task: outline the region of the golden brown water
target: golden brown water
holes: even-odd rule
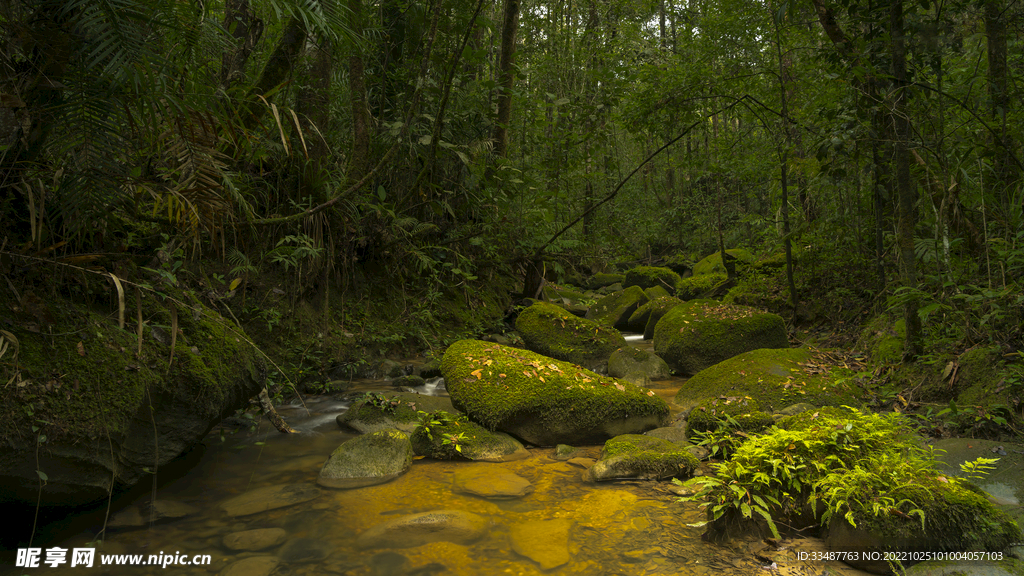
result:
[[[282,484],[315,483],[321,465],[334,448],[354,435],[340,431],[330,416],[338,411],[336,402],[308,398],[307,409],[286,406],[280,413],[294,425],[321,422],[314,431],[282,436],[264,423],[255,435],[228,435],[223,443],[218,432],[209,436],[205,453],[186,475],[162,484],[156,500],[184,502],[201,510],[192,516],[139,529],[108,532],[97,552],[97,565],[101,554],[210,554],[211,566],[108,566],[89,569],[45,566],[23,571],[27,574],[215,575],[236,560],[251,556],[274,555],[277,548],[257,553],[235,553],[221,545],[225,534],[258,528],[281,527],[293,538],[311,538],[327,542],[331,551],[327,559],[309,564],[280,564],[273,574],[374,576],[447,574],[455,576],[556,574],[561,575],[783,574],[788,575],[859,574],[839,563],[797,562],[796,552],[822,550],[820,540],[786,541],[782,551],[763,552],[767,545],[755,539],[723,547],[701,542],[702,529],[686,526],[705,518],[695,503],[679,503],[666,482],[587,483],[582,478],[583,468],[551,458],[553,449],[532,448],[528,459],[504,463],[481,463],[416,460],[406,474],[386,484],[355,489],[326,489],[313,501],[239,518],[227,517],[218,504],[251,489]],[[365,550],[355,546],[356,536],[372,526],[404,515],[439,509],[464,510],[487,518],[491,526],[483,537],[469,545],[438,542],[415,547]],[[569,562],[544,572],[538,563],[512,550],[510,531],[527,522],[555,519],[569,520]],[[481,467],[518,474],[532,482],[536,491],[517,500],[493,501],[454,492],[451,487],[454,472],[461,467]],[[94,539],[103,517],[99,512],[93,527],[59,543],[66,548],[85,546]],[[681,381],[655,382],[654,389],[669,402]],[[118,506],[143,504],[151,499],[148,493]],[[384,382],[366,382],[361,388],[386,389]],[[587,456],[596,458],[601,447],[586,447]],[[35,542],[34,546],[51,547],[53,543]]]

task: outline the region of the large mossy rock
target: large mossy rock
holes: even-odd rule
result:
[[[654,332],[655,353],[664,359],[674,371],[691,375],[720,362],[747,351],[765,348],[788,348],[789,344],[785,324],[781,316],[746,307],[727,305],[708,300],[694,300],[673,308],[658,322]]]
[[[141,355],[134,324],[122,329],[108,311],[93,298],[88,305],[66,298],[56,288],[43,299],[25,291],[20,303],[13,299],[11,290],[0,290],[1,327],[17,339],[4,338],[0,378],[5,385],[0,405],[0,481],[4,488],[0,500],[52,506],[76,506],[107,500],[111,491],[122,491],[151,476],[148,470],[161,467],[195,447],[218,422],[245,406],[264,386],[266,368],[253,346],[229,321],[180,292],[167,288],[176,300],[178,337],[172,341],[167,331],[146,327],[142,333]],[[151,325],[172,325],[170,310],[154,297],[143,297],[140,309]],[[110,289],[106,283],[94,287],[97,294]],[[37,470],[47,476],[42,488]],[[191,309],[180,303],[192,302]]]
[[[684,301],[698,298],[724,283],[729,279],[724,272],[720,273],[716,273],[702,274],[681,279],[675,285],[675,290],[677,298]]]
[[[540,354],[579,365],[591,369],[602,368],[612,352],[626,343],[619,331],[594,321],[580,318],[560,307],[549,303],[537,302],[522,311],[516,321],[516,328],[527,348]]]
[[[488,429],[505,431],[527,442],[542,446],[597,443],[619,434],[640,432],[660,426],[669,414],[669,406],[652,391],[612,378],[602,376],[573,364],[523,350],[475,340],[462,340],[449,347],[442,361],[442,370],[454,406]]]
[[[648,302],[649,298],[640,287],[634,286],[608,295],[598,301],[588,310],[586,318],[607,326],[611,326],[619,330],[624,330],[628,329],[629,318],[638,307]]]
[[[630,331],[644,334],[644,339],[649,339],[653,338],[654,327],[661,318],[672,308],[683,303],[680,299],[669,296],[654,299],[640,306],[630,317],[628,324],[628,328]]]
[[[715,273],[725,273],[726,270],[722,263],[721,252],[716,251],[694,264],[692,271],[694,276]],[[736,259],[738,264],[753,264],[756,260],[755,256],[748,251],[743,249],[727,249],[726,254]]]
[[[441,460],[463,460],[497,462],[513,460],[528,457],[528,453],[520,442],[506,433],[490,431],[476,423],[471,421],[464,414],[453,414],[446,412],[435,412],[425,419],[410,437],[415,454]]]
[[[699,465],[698,459],[686,448],[676,443],[653,436],[633,434],[625,434],[609,439],[605,444],[599,461],[587,471],[590,480],[598,481],[636,478],[658,480],[672,477],[681,478],[689,477]]]
[[[651,380],[669,378],[670,370],[667,364],[661,358],[654,354],[632,346],[625,346],[613,352],[608,361],[608,375],[616,378],[620,378],[641,386],[648,386]]]
[[[824,352],[808,348],[753,349],[698,372],[681,386],[675,398],[675,403],[688,410],[705,400],[719,398],[742,400],[748,398],[754,402],[753,410],[769,412],[777,411],[799,402],[805,402],[817,406],[859,405],[858,388],[837,377],[844,374],[842,369],[830,367],[828,358],[817,359]]]
[[[340,488],[354,488],[384,483],[404,474],[410,466],[413,458],[413,449],[408,435],[400,430],[390,429],[359,436],[344,443],[334,450],[320,471],[317,483],[325,487]]]
[[[680,278],[679,274],[668,268],[651,266],[638,266],[626,271],[623,283],[624,287],[638,286],[645,290],[657,286],[672,289]]]
[[[596,273],[587,281],[586,288],[591,290],[595,290],[623,282],[625,277],[623,274],[607,273]]]

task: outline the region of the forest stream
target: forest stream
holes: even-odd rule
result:
[[[580,459],[556,461],[553,448],[530,448],[528,458],[503,463],[416,460],[405,475],[384,484],[353,489],[320,489],[319,495],[305,502],[232,518],[219,505],[250,490],[283,485],[314,486],[322,463],[337,446],[357,434],[340,430],[334,418],[348,408],[348,402],[332,396],[307,397],[278,409],[299,434],[280,434],[264,421],[255,434],[211,432],[193,465],[175,478],[161,478],[155,500],[171,508],[182,505],[191,512],[178,519],[132,529],[109,529],[91,569],[45,566],[24,572],[54,574],[90,572],[137,576],[147,574],[291,574],[295,575],[338,574],[357,576],[535,574],[638,575],[665,574],[785,575],[866,574],[841,563],[799,560],[800,553],[826,550],[820,539],[784,539],[777,548],[755,538],[723,547],[701,541],[702,528],[687,526],[705,519],[696,502],[680,502],[669,482],[639,481],[592,483],[583,479],[587,458],[597,459],[600,446],[584,447]],[[485,517],[490,524],[484,535],[468,545],[442,541],[411,547],[398,540],[385,547],[360,548],[356,536],[375,525],[398,517],[434,510],[461,510]],[[491,500],[452,491],[453,474],[467,467],[514,473],[529,480],[535,490],[522,498]],[[54,541],[36,541],[32,546],[91,547],[102,526],[105,508],[79,518]],[[158,557],[210,555],[209,566],[100,566],[100,555],[143,555],[145,562],[150,554]],[[258,552],[233,552],[222,544],[226,535],[262,528],[281,528],[283,543]],[[147,488],[113,501],[111,518],[148,505],[153,495]],[[675,378],[653,382],[655,392],[670,402],[684,380]],[[348,392],[394,391],[388,380],[360,380]],[[443,383],[434,381],[425,392],[446,396]],[[262,557],[240,571],[238,560]]]

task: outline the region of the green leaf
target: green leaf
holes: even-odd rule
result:
[[[48,481],[48,477],[44,472],[40,470],[36,470],[36,472],[38,476],[41,481],[46,482]]]

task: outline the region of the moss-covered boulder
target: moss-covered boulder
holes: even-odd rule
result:
[[[713,273],[717,272],[722,273],[726,272],[725,268],[722,263],[721,252],[716,251],[694,264],[692,271],[694,276]],[[726,254],[736,259],[738,265],[743,264],[752,264],[756,261],[756,257],[748,251],[743,249],[727,249]]]
[[[539,302],[530,306],[521,312],[516,321],[516,328],[527,348],[540,354],[593,369],[603,366],[612,352],[626,343],[619,332],[605,325],[573,315],[564,309],[549,303]]]
[[[625,434],[609,439],[605,444],[599,461],[588,470],[588,476],[593,481],[640,478],[645,479],[685,478],[690,476],[699,465],[698,459],[682,446],[673,442],[652,436],[633,434]]]
[[[675,398],[675,403],[688,410],[709,398],[752,398],[758,411],[773,412],[799,402],[807,402],[816,406],[860,405],[857,388],[840,377],[846,375],[843,369],[829,366],[830,362],[821,351],[809,348],[790,348],[786,349],[758,349],[741,354],[698,372],[682,385]]]
[[[408,435],[400,430],[390,429],[359,436],[344,443],[334,450],[321,469],[317,481],[322,486],[336,488],[352,488],[380,484],[394,479],[407,471],[413,460],[413,449]]]
[[[608,361],[608,375],[616,378],[620,378],[641,386],[648,386],[651,380],[669,378],[670,370],[667,364],[661,358],[656,355],[632,346],[625,346],[613,352]]]
[[[664,359],[674,371],[690,375],[744,352],[764,348],[785,348],[789,346],[785,324],[780,316],[747,307],[727,305],[708,300],[694,300],[672,308],[658,323],[654,332],[655,353]]]
[[[528,453],[519,441],[504,432],[493,432],[468,419],[465,415],[440,411],[432,413],[420,420],[420,424],[410,437],[415,454],[439,460],[464,460],[494,462],[503,462],[527,457]]]
[[[598,301],[588,310],[586,318],[607,326],[611,326],[619,330],[628,330],[628,321],[633,312],[640,306],[648,302],[648,298],[641,288],[634,286],[608,295]]]
[[[724,273],[712,273],[692,276],[679,280],[675,285],[675,290],[677,298],[684,301],[698,298],[711,290],[727,281],[727,275]]]
[[[593,290],[597,290],[601,288],[615,284],[621,284],[624,280],[625,276],[623,274],[605,273],[596,273],[587,281],[586,288]]]
[[[659,320],[672,308],[684,302],[674,297],[669,296],[652,300],[640,306],[630,317],[628,324],[628,328],[630,331],[644,334],[644,339],[649,339],[653,338],[654,328]]]
[[[623,283],[624,287],[638,286],[645,290],[657,286],[664,288],[673,288],[680,278],[679,274],[668,268],[651,266],[638,266],[626,271]]]
[[[176,319],[173,323],[169,303],[145,293],[139,305],[148,324],[143,327],[141,344],[131,319],[123,329],[105,305],[106,299],[90,296],[87,304],[68,298],[60,288],[41,290],[21,285],[20,301],[8,289],[0,290],[0,327],[5,331],[0,337],[0,382],[5,385],[0,403],[0,478],[4,490],[0,500],[56,506],[77,506],[108,499],[110,491],[122,491],[151,476],[147,470],[163,466],[194,447],[219,422],[244,406],[265,386],[266,367],[258,353],[234,325],[187,293],[163,287],[175,299]],[[108,277],[87,288],[93,295],[112,290]],[[155,325],[169,326],[176,321],[177,339]],[[134,296],[128,295],[127,306],[135,310]],[[41,489],[38,471],[47,475]],[[93,283],[91,275],[80,282]]]
[[[371,392],[361,395],[352,403],[347,411],[337,416],[336,421],[340,427],[351,429],[364,434],[390,429],[397,429],[411,434],[419,424],[418,411],[431,412],[441,410],[455,412],[449,398],[441,396],[433,396],[423,395],[412,392],[400,392],[392,394]]]
[[[560,361],[531,352],[475,340],[462,340],[449,347],[441,361],[447,389],[456,408],[490,430],[502,430],[530,443],[542,446],[597,443],[619,434],[639,432],[659,426],[669,415],[668,405],[652,391],[612,378],[602,376],[571,363]]]
[[[674,286],[667,288],[659,285],[644,290],[645,293],[649,299],[649,300],[653,300],[664,297],[670,297],[672,294],[669,289],[674,290]]]
[[[729,427],[743,432],[747,434],[759,433],[773,425],[775,421],[772,414],[762,410],[759,402],[749,397],[720,397],[706,398],[695,406],[689,413],[687,417],[687,437],[697,437],[702,433],[716,430],[723,422],[727,422]]]

